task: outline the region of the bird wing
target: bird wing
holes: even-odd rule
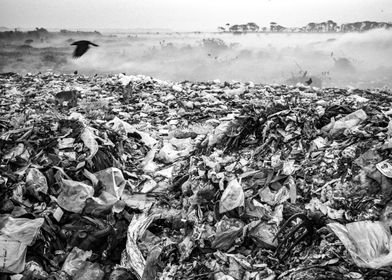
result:
[[[88,44],[74,44],[77,46],[74,51],[73,53],[73,57],[75,58],[79,58],[80,57],[85,53],[86,53],[89,48]]]
[[[97,47],[100,46],[91,42],[88,42],[92,45]]]

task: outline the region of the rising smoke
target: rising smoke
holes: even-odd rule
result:
[[[392,31],[382,30],[374,30],[366,33],[281,33],[269,34],[265,33],[237,35],[230,34],[206,33],[136,34],[129,35],[119,34],[115,37],[106,36],[91,38],[85,38],[99,44],[100,47],[90,49],[84,56],[77,60],[71,58],[72,48],[68,43],[73,39],[56,38],[43,42],[31,44],[32,48],[27,50],[16,50],[20,53],[12,59],[12,55],[0,65],[2,71],[27,72],[49,71],[71,73],[76,70],[84,74],[98,74],[121,73],[150,75],[161,79],[202,81],[216,79],[250,81],[265,83],[291,83],[302,82],[309,77],[319,79],[323,86],[333,86],[380,87],[392,85]],[[3,44],[0,51],[4,52],[16,47],[16,44]]]

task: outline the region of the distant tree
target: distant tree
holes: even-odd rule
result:
[[[241,23],[240,28],[243,30],[241,31],[245,33],[249,31],[248,25],[246,24],[242,24]]]
[[[337,23],[331,20],[328,20],[327,23],[328,28],[327,26],[328,31],[336,31],[337,25],[338,27]]]
[[[270,29],[271,31],[275,31],[277,24],[276,22],[271,22],[270,25]]]
[[[312,22],[308,23],[305,29],[307,30],[305,31],[309,31],[314,32],[316,27],[316,24]]]
[[[223,27],[219,26],[218,29],[219,32],[224,32],[227,30]]]
[[[275,27],[275,31],[280,32],[286,29],[286,28],[280,25],[276,25]]]
[[[280,32],[284,30],[286,30],[286,28],[280,25],[275,22],[271,22],[270,25],[270,30],[276,32]]]
[[[259,26],[256,24],[252,22],[248,23],[247,24],[247,28],[249,31],[256,32],[259,30]]]
[[[327,28],[327,24],[326,22],[323,22],[316,24],[316,31],[319,32],[325,32]]]
[[[243,32],[242,27],[241,25],[236,24],[231,26],[230,25],[229,31],[232,32],[236,33],[241,32]]]
[[[36,26],[35,30],[39,33],[49,33],[48,30],[47,30],[44,28],[37,28]]]

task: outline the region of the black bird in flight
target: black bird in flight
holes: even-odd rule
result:
[[[79,58],[80,57],[85,53],[86,53],[89,48],[89,45],[93,45],[93,46],[97,47],[99,46],[89,41],[85,40],[80,40],[82,41],[77,41],[72,43],[71,45],[75,45],[76,47],[73,53],[73,57],[75,58]]]

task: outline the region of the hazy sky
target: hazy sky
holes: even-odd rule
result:
[[[0,0],[0,26],[30,28],[36,27],[55,28],[89,28],[93,29],[114,28],[169,28],[175,30],[216,30],[217,26],[229,23],[239,23],[254,22],[261,26],[268,26],[269,22],[275,21],[284,26],[302,26],[309,22],[319,22],[331,19],[339,23],[367,20],[380,21],[392,21],[392,0]]]

